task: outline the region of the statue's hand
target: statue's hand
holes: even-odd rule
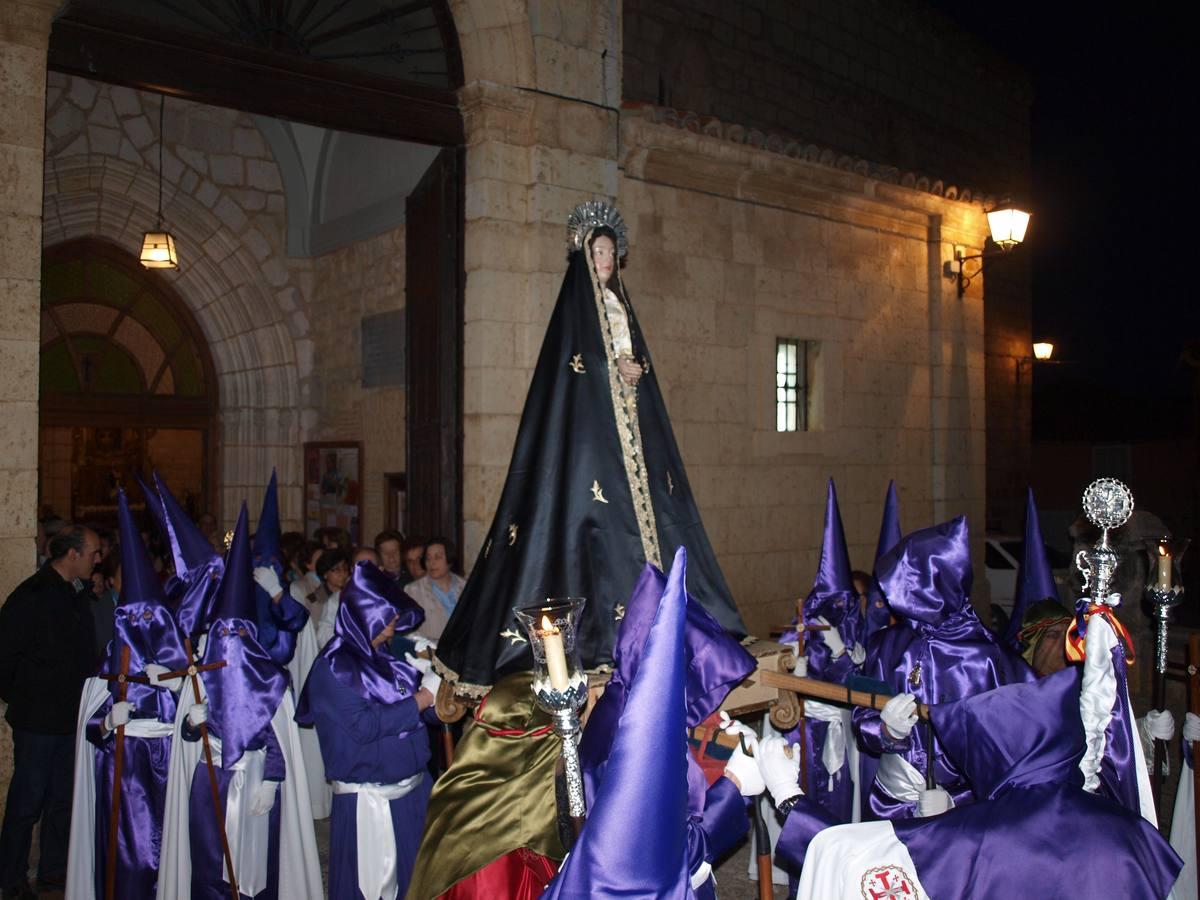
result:
[[[618,371],[622,379],[629,385],[635,385],[642,375],[644,370],[642,366],[631,357],[623,357],[618,357]]]

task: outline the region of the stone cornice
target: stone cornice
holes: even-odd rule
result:
[[[935,192],[923,181],[907,185],[905,177],[884,178],[865,161],[852,162],[810,153],[799,145],[746,139],[746,133],[712,120],[682,117],[674,111],[655,107],[625,107],[622,118],[622,167],[627,177],[826,217],[913,238],[981,247],[988,232],[982,206],[986,198],[965,199],[955,187]]]
[[[651,122],[796,159],[881,182],[935,195],[948,200],[986,206],[996,201],[994,196],[972,187],[950,183],[943,179],[845,154],[830,148],[773,133],[768,133],[736,123],[726,123],[714,117],[635,101],[626,101],[621,112],[624,118],[642,118]]]

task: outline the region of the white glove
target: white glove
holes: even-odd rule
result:
[[[258,786],[250,802],[249,810],[251,815],[259,816],[269,813],[274,805],[279,782],[270,780],[264,780]]]
[[[850,651],[850,656],[852,663],[856,666],[861,666],[865,660],[866,652],[861,643],[856,642],[854,646]]]
[[[922,789],[919,795],[917,807],[917,817],[922,818],[938,815],[948,811],[952,805],[952,799],[949,793],[941,787],[930,789]]]
[[[117,727],[125,725],[130,721],[133,704],[127,701],[115,701],[110,710],[106,715],[103,723],[106,731],[110,732],[115,730]]]
[[[735,777],[741,795],[745,797],[753,797],[762,793],[765,789],[765,783],[756,760],[746,755],[739,743],[725,766],[725,774]]]
[[[814,622],[820,625],[827,626],[827,630],[816,632],[816,635],[824,642],[831,652],[832,658],[836,659],[846,652],[846,647],[840,635],[835,627],[831,626],[829,622],[823,617],[817,617]]]
[[[1173,739],[1175,732],[1175,723],[1172,713],[1166,710],[1149,710],[1141,722],[1141,727],[1148,738],[1169,741]]]
[[[146,666],[144,671],[151,684],[165,688],[173,692],[178,692],[182,686],[182,677],[178,676],[171,678],[164,679],[161,677],[169,671],[166,667],[152,663]]]
[[[1182,731],[1183,739],[1189,742],[1200,740],[1200,717],[1190,712],[1185,714],[1185,719]]]
[[[731,719],[725,710],[720,710],[720,730],[728,735],[737,736],[752,752],[756,752],[758,736],[752,728],[739,720]]]
[[[799,749],[790,757],[786,741],[780,734],[763,737],[759,742],[755,757],[766,789],[776,806],[789,799],[803,793],[798,783],[800,762]]]
[[[188,721],[193,728],[197,728],[206,722],[208,717],[208,707],[206,703],[193,704],[190,708],[187,714]]]
[[[916,699],[912,694],[905,693],[896,695],[887,701],[880,714],[882,722],[892,739],[898,741],[903,740],[909,736],[917,722]]]
[[[274,569],[268,566],[262,566],[254,569],[253,576],[256,583],[273,599],[279,596],[283,593],[283,588]]]
[[[420,687],[427,690],[436,698],[437,694],[442,682],[441,677],[431,668],[423,673]]]
[[[432,670],[432,660],[423,657],[419,657],[406,653],[404,658],[409,665],[416,669],[424,675]]]
[[[420,652],[427,648],[431,648],[436,649],[437,643],[418,632],[411,632],[403,636],[413,643],[416,651]]]

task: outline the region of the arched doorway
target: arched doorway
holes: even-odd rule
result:
[[[40,381],[39,510],[110,528],[116,521],[116,486],[125,486],[135,507],[143,500],[131,473],[147,475],[156,467],[195,516],[213,509],[213,462],[216,446],[217,381],[207,343],[187,307],[165,280],[142,268],[135,257],[121,248],[93,238],[61,243],[44,251],[42,273]]]

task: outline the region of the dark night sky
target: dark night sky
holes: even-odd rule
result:
[[[936,2],[946,14],[1033,73],[1035,88],[1032,124],[1034,195],[1028,249],[1033,255],[1034,333],[1056,342],[1056,356],[1071,363],[1036,370],[1034,407],[1041,422],[1056,396],[1077,388],[1104,389],[1136,433],[1159,427],[1172,410],[1187,430],[1195,372],[1181,369],[1176,361],[1186,342],[1200,338],[1200,302],[1193,282],[1200,256],[1191,245],[1200,209],[1196,184],[1200,145],[1196,136],[1197,78],[1190,29],[1180,17],[1157,4],[1130,5],[1111,13],[1090,5],[1080,16],[1054,9],[1054,3],[971,4]],[[1156,394],[1163,401],[1158,412],[1149,399]],[[1108,429],[1106,437],[1119,438],[1118,430]]]

